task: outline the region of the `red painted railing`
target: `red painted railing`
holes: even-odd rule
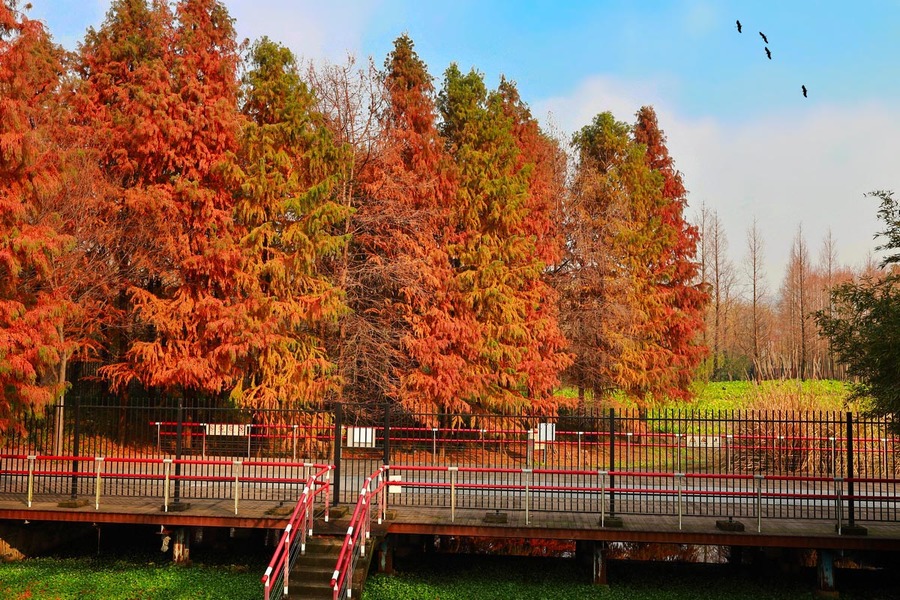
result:
[[[381,525],[386,515],[386,473],[390,467],[386,465],[381,467],[365,479],[350,521],[331,581],[334,600],[350,596],[353,579],[353,574],[359,559],[364,557],[366,543],[370,536],[370,527],[373,516],[372,510],[375,506],[377,523]]]
[[[329,519],[329,487],[333,466],[326,466],[310,476],[307,480],[301,495],[262,578],[264,593],[264,600],[273,600],[289,594],[289,575],[299,555],[304,555],[307,537],[313,535],[313,526],[315,515],[315,502],[318,497],[324,505],[324,519],[326,523]]]

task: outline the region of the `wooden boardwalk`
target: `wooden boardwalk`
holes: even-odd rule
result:
[[[723,531],[716,528],[716,519],[708,517],[682,517],[680,529],[678,516],[622,515],[622,527],[600,527],[600,514],[591,513],[530,511],[527,522],[523,510],[509,510],[499,513],[507,522],[498,523],[495,510],[473,509],[457,509],[451,520],[451,511],[442,508],[396,506],[389,508],[389,518],[382,526],[373,528],[379,534],[416,534],[538,539],[556,539],[616,542],[652,542],[708,545],[892,551],[900,550],[900,522],[856,522],[867,530],[867,535],[838,535],[833,521],[817,520],[765,519],[758,532],[756,519],[740,519],[746,529],[742,532]],[[273,501],[241,500],[236,514],[233,500],[186,500],[186,510],[163,511],[160,500],[148,498],[107,498],[98,511],[92,503],[77,507],[59,506],[69,500],[67,496],[42,497],[29,508],[17,497],[0,494],[0,519],[37,521],[159,525],[186,527],[229,527],[282,530],[293,507]],[[318,518],[315,532],[319,535],[343,535],[346,531],[347,515],[338,509],[328,525]]]

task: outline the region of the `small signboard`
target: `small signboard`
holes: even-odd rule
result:
[[[375,427],[347,427],[347,447],[352,448],[375,448]]]
[[[233,436],[244,437],[248,435],[248,425],[244,424],[228,424],[219,423],[215,424],[207,424],[206,434],[209,436]]]
[[[556,434],[556,423],[539,423],[538,428],[538,442],[554,442]]]
[[[685,438],[685,446],[691,448],[717,448],[721,446],[721,438],[718,436],[701,436],[687,435]]]
[[[402,486],[398,485],[388,485],[388,494],[400,494],[402,491]],[[391,481],[400,481],[403,477],[399,475],[390,475],[388,479]]]

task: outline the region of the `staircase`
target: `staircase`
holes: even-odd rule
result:
[[[331,580],[344,537],[319,535],[307,539],[305,554],[300,556],[290,576],[288,597],[292,600],[333,600],[333,591],[330,585]],[[356,571],[353,575],[352,599],[359,599],[371,561],[374,548],[374,540],[369,540],[366,546],[366,556],[358,563]]]

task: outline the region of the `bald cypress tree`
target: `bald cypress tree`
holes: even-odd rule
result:
[[[396,344],[391,344],[391,394],[407,409],[419,412],[439,412],[465,410],[465,404],[459,400],[465,392],[462,375],[465,371],[464,350],[472,340],[472,328],[464,326],[454,307],[453,272],[448,252],[446,234],[455,188],[453,166],[438,130],[432,79],[408,36],[400,36],[386,60],[384,78],[387,106],[381,118],[382,146],[367,185],[372,199],[370,225],[360,241],[367,248],[371,274],[377,278],[373,287],[382,293],[371,299],[367,311]]]
[[[244,128],[232,181],[236,192],[235,217],[237,230],[242,233],[238,286],[239,308],[230,324],[235,328],[225,349],[233,357],[238,369],[239,384],[233,397],[241,406],[270,409],[319,405],[341,388],[320,332],[346,310],[342,291],[326,278],[320,267],[322,259],[340,252],[347,240],[334,232],[334,226],[346,218],[347,209],[333,200],[334,175],[343,155],[323,123],[323,117],[315,109],[315,96],[300,78],[294,56],[288,49],[265,38],[252,45],[248,70],[243,78],[244,88],[242,110],[248,122]]]
[[[56,113],[49,108],[55,104],[62,67],[62,51],[52,43],[42,25],[18,11],[15,3],[0,3],[0,433],[22,424],[10,419],[20,411],[36,411],[48,403],[61,391],[62,383],[55,371],[63,356],[68,350],[62,332],[66,317],[74,308],[65,291],[54,285],[52,278],[54,261],[71,246],[73,238],[63,232],[63,224],[57,213],[47,209],[51,198],[59,192],[61,161],[60,149],[54,142],[53,130],[59,125],[50,119]]]
[[[236,148],[238,125],[237,100],[237,49],[232,21],[222,4],[213,0],[185,0],[177,5],[173,16],[164,3],[122,0],[113,4],[104,24],[98,31],[89,33],[82,49],[83,70],[97,137],[112,141],[103,158],[110,176],[121,189],[122,206],[127,222],[141,222],[145,249],[132,258],[147,265],[141,280],[128,282],[129,311],[144,328],[121,359],[102,371],[119,388],[135,378],[145,385],[192,393],[218,393],[235,383],[234,367],[225,348],[233,334],[228,307],[238,276],[239,253],[233,229],[233,198],[222,169]]]
[[[655,111],[647,105],[638,110],[633,139],[646,148],[645,161],[647,166],[662,177],[661,201],[656,206],[660,231],[666,241],[653,261],[650,270],[651,284],[661,296],[658,308],[653,315],[654,326],[661,331],[660,343],[666,350],[665,363],[659,365],[660,374],[655,387],[660,394],[686,399],[697,367],[708,351],[700,342],[700,333],[704,326],[704,313],[709,297],[699,286],[699,264],[696,259],[699,230],[685,219],[684,212],[687,205],[687,195],[681,176],[668,152],[665,135],[659,127]]]
[[[457,296],[455,308],[475,335],[466,353],[466,368],[463,379],[466,393],[463,398],[470,406],[493,412],[510,412],[531,407],[529,361],[538,342],[532,329],[536,319],[528,316],[540,300],[537,296],[544,265],[537,254],[536,240],[528,229],[530,167],[520,163],[520,152],[513,130],[513,119],[505,113],[502,93],[488,93],[481,75],[473,70],[465,75],[453,64],[445,73],[444,86],[439,97],[443,134],[456,166],[458,186],[451,217],[450,257],[454,268],[453,286]]]

